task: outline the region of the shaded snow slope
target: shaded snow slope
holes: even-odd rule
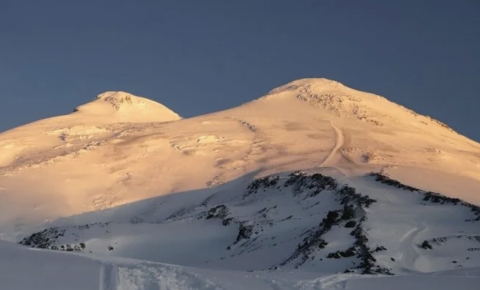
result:
[[[459,287],[463,289],[476,289],[480,280],[480,269],[476,268],[429,274],[421,274],[391,277],[372,276],[368,277],[351,274],[324,275],[317,273],[283,272],[264,272],[250,273],[234,271],[213,270],[175,266],[166,264],[100,256],[72,254],[68,253],[26,249],[4,242],[0,242],[0,281],[1,289],[8,290],[24,290],[28,289],[43,290],[60,289],[125,290],[171,290],[186,289],[205,290],[230,289],[234,290],[251,289],[273,290],[284,289],[303,290],[326,289],[349,289],[359,290],[384,289],[387,284],[389,289],[423,289],[428,286],[440,290],[447,290]]]
[[[43,230],[25,238],[20,244],[39,249],[50,249],[60,257],[60,253],[75,253],[86,260],[66,261],[81,266],[93,257],[103,263],[89,262],[89,271],[81,275],[85,278],[100,283],[100,289],[246,289],[324,289],[385,289],[385,284],[390,289],[420,288],[434,285],[439,289],[451,289],[452,285],[461,285],[467,289],[476,289],[480,276],[480,236],[477,228],[480,221],[480,207],[436,193],[421,190],[401,183],[385,175],[375,173],[350,179],[334,178],[321,174],[295,172],[248,181],[247,177],[234,183],[195,192],[160,197],[102,211],[56,221]],[[58,261],[49,259],[47,265],[54,267]],[[162,263],[176,264],[180,266],[166,265]]]
[[[377,173],[348,179],[334,178],[318,173],[311,174],[296,172],[294,173],[270,176],[249,182],[245,179],[234,185],[228,184],[207,190],[161,197],[95,213],[63,219],[47,225],[45,229],[23,239],[21,244],[39,248],[117,256],[204,268],[239,270],[243,271],[288,270],[300,269],[317,273],[398,274],[416,272],[432,272],[465,268],[480,267],[480,207],[435,193],[414,188]]]

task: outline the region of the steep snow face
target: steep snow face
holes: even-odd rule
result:
[[[336,82],[323,79],[305,79],[290,83],[272,91],[264,97],[232,109],[184,120],[160,104],[122,92],[109,92],[101,95],[94,101],[82,106],[73,114],[42,120],[0,134],[0,224],[4,239],[12,239],[28,230],[28,226],[66,216],[104,209],[161,195],[211,188],[249,176],[261,176],[297,170],[317,170],[322,167],[348,178],[379,170],[411,185],[480,204],[480,197],[477,190],[480,186],[480,145],[434,120],[424,117],[375,95],[354,90]]]
[[[180,116],[163,105],[153,101],[124,92],[119,91],[115,92],[111,91],[98,95],[94,101],[76,108],[75,111],[84,114],[105,116],[120,119],[116,121],[133,122],[162,122],[179,120]]]

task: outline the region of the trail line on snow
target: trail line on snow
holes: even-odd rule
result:
[[[124,262],[117,264],[104,264],[100,269],[100,281],[99,290],[148,290],[171,289],[193,289],[216,290],[221,290],[222,288],[209,280],[186,268],[165,264],[139,261],[133,262]]]
[[[333,129],[335,133],[335,145],[334,147],[329,154],[323,161],[319,166],[320,167],[331,167],[336,168],[330,164],[332,160],[335,156],[340,148],[344,145],[344,139],[342,131],[337,127],[334,125],[332,121],[330,121],[331,126]]]
[[[334,275],[323,278],[320,279],[320,284],[321,288],[319,289],[346,289],[346,284],[348,280],[349,276],[339,275]]]
[[[334,289],[347,289],[347,283],[350,281],[360,279],[364,279],[369,278],[364,275],[356,274],[335,274],[333,275],[325,276],[317,278],[312,280],[302,281],[295,286],[299,287],[296,289],[323,289],[327,290]]]
[[[100,281],[99,290],[116,290],[117,288],[117,271],[116,269],[113,265],[109,264],[103,264],[101,268],[100,269]]]
[[[427,228],[424,223],[418,223],[400,239],[400,243],[402,251],[402,255],[401,260],[404,266],[410,269],[413,269],[418,271],[423,272],[414,265],[416,261],[420,255],[419,250],[417,245],[413,242],[416,236]]]

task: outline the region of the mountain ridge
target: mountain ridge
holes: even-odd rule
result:
[[[324,79],[301,79],[273,90],[264,97],[227,110],[190,118],[182,119],[173,112],[165,118],[155,119],[154,113],[131,122],[130,115],[122,116],[122,109],[133,113],[129,106],[143,103],[145,99],[122,92],[106,92],[86,106],[86,114],[80,110],[73,114],[38,121],[0,134],[0,179],[4,200],[14,200],[25,212],[25,216],[0,206],[0,210],[4,210],[5,222],[9,224],[21,217],[17,230],[32,223],[85,212],[104,209],[152,197],[185,191],[214,187],[256,171],[258,177],[296,170],[314,170],[326,168],[347,178],[383,170],[412,185],[464,199],[473,203],[480,203],[480,198],[474,188],[480,184],[480,145],[427,118],[376,95],[351,89],[337,82]],[[457,180],[459,184],[465,184],[465,189],[459,192],[456,187],[444,182],[428,183],[406,172],[418,172],[442,180]],[[100,115],[88,113],[91,105],[95,114],[97,105],[101,106]],[[160,112],[171,112],[160,103]],[[26,201],[18,201],[18,196],[24,197]]]

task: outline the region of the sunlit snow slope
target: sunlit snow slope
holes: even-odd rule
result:
[[[155,263],[169,263],[193,268],[178,268],[178,276],[207,289],[234,289],[234,283],[213,278],[219,269],[233,271],[221,275],[232,275],[253,289],[332,289],[341,286],[347,289],[371,289],[381,282],[362,283],[361,274],[416,276],[398,282],[399,288],[436,282],[439,286],[457,282],[452,276],[477,277],[480,264],[480,207],[480,145],[438,121],[416,113],[379,96],[351,89],[337,82],[324,79],[302,79],[275,89],[259,99],[225,111],[184,119],[161,104],[123,92],[109,92],[99,95],[94,101],[78,107],[71,114],[38,121],[0,134],[0,239],[19,242],[30,247],[76,252],[84,259],[102,259],[108,264],[122,256],[124,267],[107,267],[109,276],[92,276],[102,289],[183,289],[173,286],[158,286],[157,274],[171,266]],[[248,276],[247,271],[261,271],[261,276]],[[42,255],[62,255],[41,250]],[[466,289],[475,284],[464,282]],[[184,289],[197,289],[192,284]]]
[[[160,195],[208,187],[227,182],[252,172],[262,175],[286,171],[319,167],[332,167],[349,176],[385,168],[393,175],[408,183],[480,204],[480,196],[474,189],[480,187],[480,145],[456,133],[445,125],[404,108],[376,95],[360,92],[326,79],[303,79],[275,89],[260,99],[229,110],[188,119],[182,119],[172,111],[155,102],[121,92],[101,94],[95,101],[79,107],[73,114],[42,120],[0,134],[0,184],[1,188],[0,221],[16,228],[49,219],[110,207]],[[426,169],[428,178],[422,175]]]

